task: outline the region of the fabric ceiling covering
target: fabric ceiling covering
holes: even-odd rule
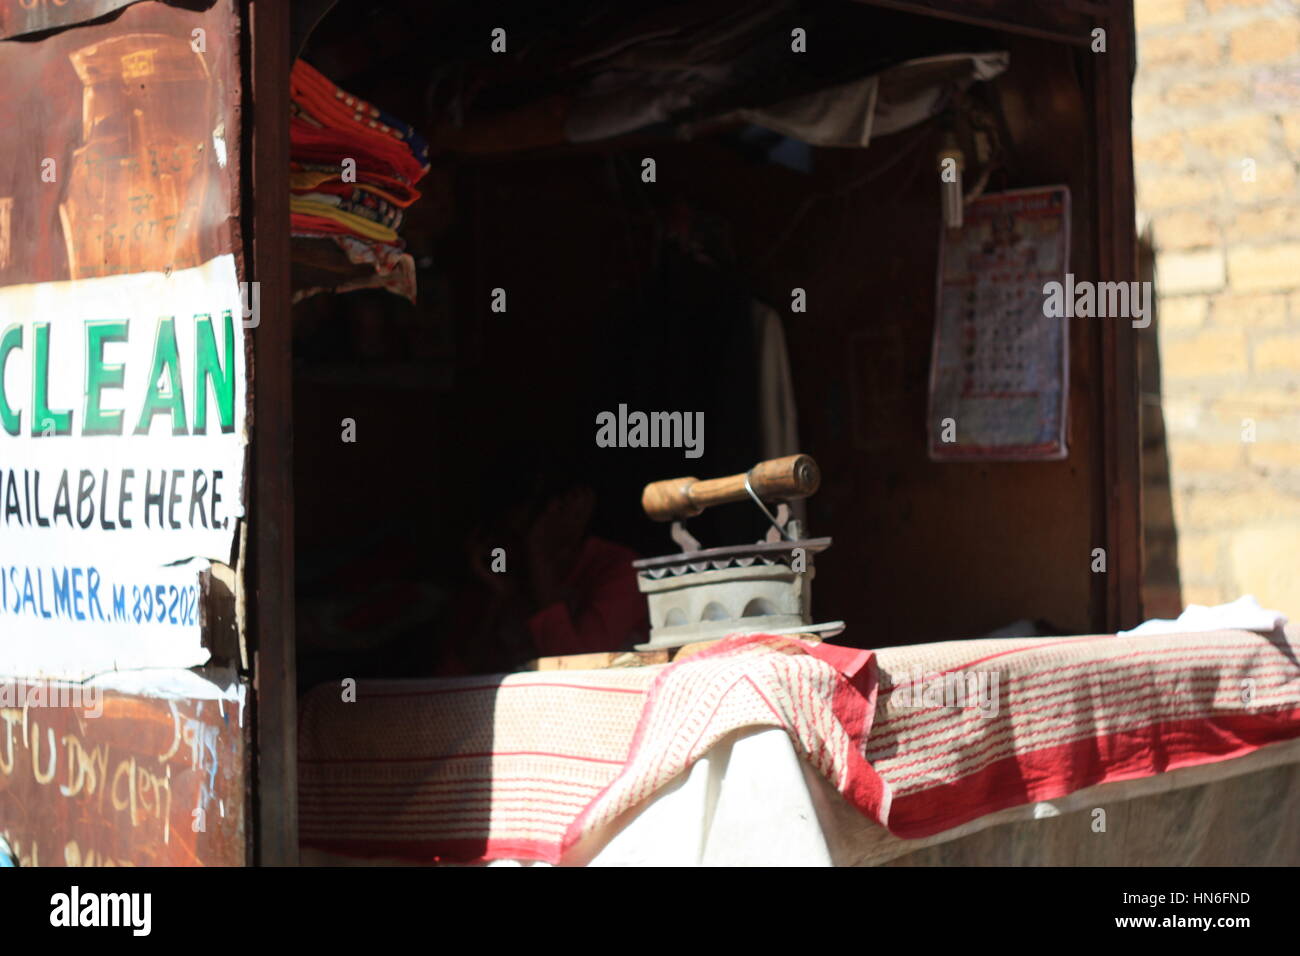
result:
[[[741,110],[726,117],[746,121],[814,146],[866,148],[874,136],[892,134],[917,125],[939,114],[974,82],[991,80],[1006,70],[1010,56],[1004,52],[977,54],[949,54],[904,62],[869,77],[777,103],[765,108]]]
[[[365,9],[343,0],[319,21],[309,43],[309,55],[323,71],[364,93],[368,85],[423,89],[426,114],[421,120],[436,148],[469,153],[505,152],[566,143],[589,143],[637,132],[661,135],[723,117],[743,122],[745,111],[758,111],[771,127],[819,145],[864,145],[871,127],[877,135],[921,121],[946,104],[953,89],[996,74],[1005,66],[1005,53],[986,60],[969,28],[848,2],[774,0],[738,5],[728,0],[668,3],[637,0],[615,6],[590,0],[564,0],[544,16],[522,3],[507,2],[487,12],[467,5],[430,11],[403,0]],[[930,59],[886,83],[884,97],[866,80],[921,56]],[[506,23],[505,50],[494,54],[485,38]],[[306,4],[299,18],[304,24],[319,13],[319,4]],[[382,59],[363,38],[373,33],[386,52]],[[402,55],[420,37],[420,56]],[[825,104],[844,98],[853,101],[829,111]],[[951,50],[962,65],[944,61]],[[796,31],[807,47],[794,48]],[[355,85],[348,70],[360,69]]]

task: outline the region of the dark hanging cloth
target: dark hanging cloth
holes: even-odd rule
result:
[[[629,411],[704,412],[703,455],[687,459],[682,448],[596,449],[599,476],[617,487],[599,498],[610,506],[598,515],[613,538],[634,545],[642,554],[653,555],[679,550],[670,538],[668,526],[652,522],[639,510],[639,496],[628,492],[654,480],[689,475],[704,479],[745,471],[762,457],[757,396],[758,358],[749,290],[718,268],[670,241],[663,244],[658,271],[616,323],[607,342],[609,360],[599,363],[590,413],[593,424],[599,411],[618,412],[617,403],[626,402]],[[754,505],[736,504],[711,509],[686,524],[704,547],[749,543],[761,538],[768,524]]]

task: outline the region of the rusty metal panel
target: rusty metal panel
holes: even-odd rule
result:
[[[232,444],[246,436],[244,321],[234,312],[235,344],[219,349],[216,372],[233,380],[230,421],[218,396],[209,429],[178,427],[135,426],[141,396],[154,393],[131,382],[142,371],[137,333],[153,343],[165,315],[196,327],[202,313],[239,310],[243,261],[239,234],[241,130],[240,25],[237,0],[213,0],[183,8],[149,0],[0,0],[0,37],[54,29],[39,38],[0,39],[0,71],[7,83],[0,105],[0,332],[10,328],[8,411],[26,411],[20,428],[11,414],[0,430],[0,465],[6,476],[0,563],[11,571],[0,620],[0,829],[26,865],[238,865],[247,861],[248,726],[242,689],[232,700],[164,686],[178,674],[167,660],[180,628],[211,627],[214,608],[180,604],[148,612],[143,584],[193,557],[236,563],[237,521],[227,521],[202,549],[157,519],[151,531],[113,522],[101,500],[95,522],[41,520],[40,500],[60,474],[100,475],[116,467],[124,483],[143,460],[225,470],[241,509],[244,447],[231,466]],[[51,563],[121,575],[125,602],[106,601],[97,617],[79,605],[38,586]],[[142,668],[129,684],[114,677],[99,714],[33,693],[32,688],[77,687],[35,681],[35,675],[78,678],[113,667]],[[127,427],[104,433],[86,429],[90,409],[76,402],[82,371],[92,357],[109,372],[107,408],[130,418]],[[25,376],[38,366],[64,397],[47,405],[76,426],[40,435],[34,427],[38,407]],[[111,319],[124,327],[108,354],[79,353],[83,327]],[[18,505],[8,486],[22,487],[30,473],[33,505]],[[187,365],[193,339],[171,344]],[[49,346],[44,361],[37,356],[37,323]],[[35,602],[16,584],[35,579]],[[51,635],[62,641],[63,657],[53,658]],[[99,302],[112,301],[112,314],[99,315]],[[193,382],[178,374],[176,392]],[[100,288],[118,297],[101,301]],[[130,299],[138,287],[150,296]]]
[[[105,690],[93,700],[82,686],[13,682],[0,686],[0,829],[23,866],[242,865],[245,859],[245,832],[243,704],[239,701],[147,698]],[[48,706],[53,699],[71,706]]]
[[[6,96],[0,100],[0,286],[186,268],[233,250],[232,211],[239,209],[239,117],[238,24],[232,0],[223,0],[202,13],[151,1],[136,4],[111,21],[68,29],[35,42],[0,42],[0,73],[6,80]]]

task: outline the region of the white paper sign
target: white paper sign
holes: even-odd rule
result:
[[[79,680],[111,670],[168,667],[189,667],[204,663],[209,655],[201,645],[199,573],[210,565],[201,559],[181,565],[146,569],[88,563],[45,564],[7,561],[0,568],[0,676],[51,677]]]

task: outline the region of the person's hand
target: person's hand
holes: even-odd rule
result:
[[[549,500],[530,528],[526,542],[530,580],[534,598],[539,606],[543,607],[561,598],[562,584],[573,568],[586,535],[594,503],[594,495],[589,488],[579,486]]]

